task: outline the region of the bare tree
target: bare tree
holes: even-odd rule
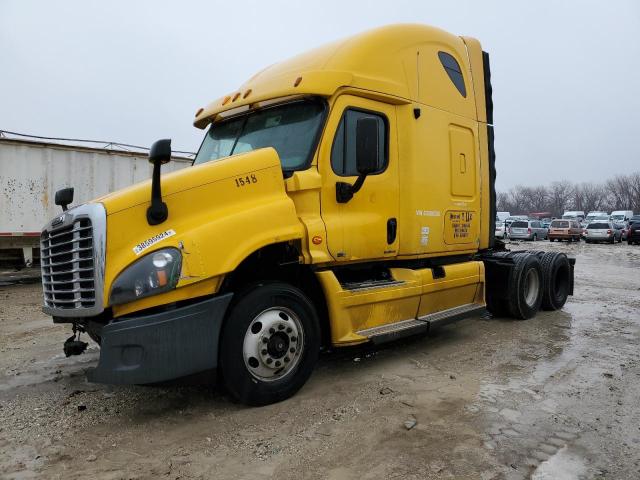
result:
[[[604,209],[606,205],[606,193],[605,189],[602,185],[586,182],[577,187],[583,192],[584,200],[584,212],[592,211],[596,211]]]
[[[571,207],[570,202],[574,193],[574,185],[570,182],[566,180],[558,181],[552,182],[548,189],[548,201],[549,199],[548,207],[554,216],[560,216]]]

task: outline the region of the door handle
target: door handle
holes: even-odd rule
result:
[[[395,218],[390,218],[387,222],[387,243],[390,245],[394,243],[397,235],[397,219]]]

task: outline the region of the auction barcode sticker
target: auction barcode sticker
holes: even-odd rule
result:
[[[138,255],[150,247],[159,242],[165,239],[175,235],[177,233],[173,229],[169,229],[154,236],[138,244],[133,248],[133,252]]]

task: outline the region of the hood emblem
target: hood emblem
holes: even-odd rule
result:
[[[53,227],[59,225],[63,223],[65,219],[65,215],[62,215],[57,217],[51,222],[51,226]]]

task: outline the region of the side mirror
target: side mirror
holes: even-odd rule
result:
[[[369,117],[357,119],[356,130],[356,169],[360,175],[367,175],[375,172],[378,168],[379,160],[378,155],[379,153],[378,122],[375,118]]]
[[[356,148],[356,169],[359,175],[356,181],[353,185],[345,182],[336,182],[336,199],[337,203],[346,203],[359,191],[363,184],[367,175],[371,174],[378,170],[379,156],[378,122],[375,118],[369,117],[357,119],[355,144]]]
[[[151,204],[147,210],[147,220],[149,225],[156,225],[164,222],[168,216],[168,209],[166,203],[163,202],[161,191],[161,165],[169,162],[171,158],[171,139],[162,139],[157,141],[151,146],[149,154],[149,162],[153,164],[152,182],[151,189]]]
[[[62,207],[63,211],[67,211],[67,206],[73,202],[74,194],[74,187],[69,187],[56,191],[55,196],[55,204]]]
[[[149,154],[149,162],[153,164],[158,162],[161,164],[165,164],[169,162],[171,158],[171,139],[161,139],[154,142],[150,149]]]

